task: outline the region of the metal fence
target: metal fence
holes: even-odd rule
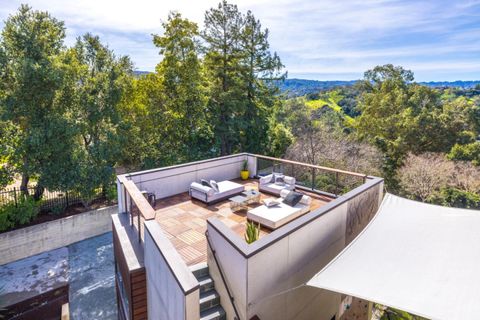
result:
[[[274,172],[278,172],[290,176],[295,177],[297,186],[308,188],[313,191],[317,191],[330,194],[337,196],[347,193],[365,182],[365,176],[360,174],[333,169],[323,170],[318,166],[309,165],[283,159],[272,160],[268,157],[261,158],[260,156],[257,156],[257,175],[264,176]]]
[[[57,209],[64,209],[70,206],[81,203],[88,200],[89,202],[104,198],[101,192],[99,190],[91,199],[83,199],[78,192],[70,191],[51,191],[45,190],[40,200],[40,212],[48,212]],[[17,206],[23,196],[23,192],[19,188],[13,187],[15,188],[5,189],[0,191],[0,207],[10,204],[14,204]],[[32,195],[35,193],[35,187],[31,185],[28,189],[29,194]]]

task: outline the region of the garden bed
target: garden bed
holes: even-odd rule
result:
[[[68,206],[63,212],[59,214],[55,214],[49,210],[41,210],[39,214],[29,222],[24,224],[18,225],[14,227],[4,231],[0,231],[0,234],[3,233],[31,226],[40,224],[45,222],[52,221],[75,215],[89,211],[109,206],[116,204],[104,198],[100,198],[91,202],[89,208],[86,207],[80,203],[76,203]]]

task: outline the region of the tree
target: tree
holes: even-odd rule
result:
[[[34,11],[28,6],[22,5],[16,14],[11,16],[6,20],[0,41],[0,72],[1,76],[0,87],[0,108],[1,120],[5,122],[9,128],[15,132],[15,138],[11,140],[11,135],[7,134],[1,136],[2,143],[9,151],[9,155],[2,161],[8,161],[8,167],[21,174],[21,189],[28,194],[27,184],[32,176],[38,176],[36,197],[42,193],[46,178],[62,180],[62,175],[68,169],[63,166],[70,154],[73,136],[68,121],[64,116],[65,109],[57,98],[58,89],[62,86],[64,73],[61,63],[58,58],[63,46],[63,40],[65,36],[65,29],[63,23],[53,18],[46,12]]]
[[[71,62],[75,74],[73,86],[76,99],[71,109],[71,116],[74,120],[80,141],[74,155],[77,164],[75,189],[81,192],[87,200],[94,192],[100,185],[104,191],[113,179],[114,168],[121,155],[121,150],[125,147],[122,132],[122,126],[120,106],[128,89],[131,85],[132,65],[128,57],[122,57],[116,58],[112,51],[102,44],[99,38],[88,33],[78,39],[71,53],[73,62]]]
[[[228,4],[225,0],[216,7],[205,12],[205,27],[202,33],[202,37],[205,42],[205,68],[208,77],[209,91],[208,107],[211,114],[211,120],[214,125],[214,132],[220,146],[220,154],[225,155],[237,151],[239,140],[239,123],[243,114],[245,93],[242,89],[241,68],[241,62],[242,54],[240,44],[240,34],[244,24],[244,20],[236,5]]]
[[[245,108],[243,120],[240,127],[243,133],[241,142],[242,146],[242,150],[257,153],[263,151],[268,140],[267,133],[270,117],[278,89],[274,81],[283,80],[287,74],[280,74],[283,66],[278,55],[269,51],[268,35],[269,35],[268,29],[262,29],[260,21],[255,18],[250,10],[244,17],[244,25],[240,33],[240,39],[239,43],[242,56],[241,63],[243,70],[242,81],[245,88]]]
[[[446,160],[442,154],[427,153],[419,156],[413,154],[409,154],[399,172],[399,179],[401,188],[408,197],[420,200],[424,202],[428,200],[438,192],[449,185],[452,176],[455,168],[453,162]]]
[[[353,135],[347,133],[343,115],[329,107],[325,107],[321,104],[312,104],[298,98],[287,101],[284,112],[288,116],[283,120],[291,129],[295,137],[295,142],[289,146],[286,152],[286,158],[297,161],[373,175],[379,175],[381,164],[381,155],[376,148],[364,142],[357,141]],[[317,170],[316,174],[313,178],[316,182],[316,187],[329,192],[337,192],[336,177]],[[346,191],[362,182],[354,177],[340,176],[340,184]],[[303,172],[297,168],[295,174],[307,176],[311,174],[310,170]]]
[[[200,49],[198,38],[199,34],[197,25],[182,17],[179,13],[172,12],[168,15],[168,20],[162,24],[165,33],[161,36],[154,35],[154,44],[158,47],[163,58],[156,68],[160,87],[164,95],[164,114],[160,116],[165,120],[160,127],[165,134],[161,134],[162,138],[170,140],[170,152],[175,153],[177,162],[190,161],[201,158],[209,151],[210,127],[206,117],[206,104],[203,72],[199,57]]]
[[[455,144],[471,139],[473,129],[468,116],[470,112],[468,105],[459,100],[445,104],[441,102],[439,93],[433,89],[413,83],[413,73],[400,67],[386,65],[377,67],[365,73],[365,78],[361,85],[364,90],[359,99],[358,104],[361,115],[357,117],[354,126],[359,137],[377,146],[384,155],[383,169],[386,182],[390,189],[395,190],[398,186],[396,171],[402,164],[409,151],[418,154],[425,152],[448,152]]]

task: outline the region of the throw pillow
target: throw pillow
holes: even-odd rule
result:
[[[270,198],[266,198],[268,199],[264,199],[263,202],[266,207],[272,207],[280,204],[280,202],[276,199]]]
[[[209,181],[205,180],[206,179],[201,179],[201,183],[204,187],[205,186],[212,188],[212,187]]]
[[[219,188],[217,182],[213,180],[210,180],[210,184],[212,188],[212,190],[213,188],[215,192],[219,192]]]
[[[285,185],[285,178],[282,174],[281,176],[279,175],[280,176],[275,176],[275,182],[273,182],[277,185],[278,185],[282,186]]]
[[[290,191],[292,192],[289,192],[283,201],[286,204],[292,207],[293,207],[299,203],[303,196],[303,194],[294,191]]]
[[[276,177],[283,176],[284,176],[283,173],[279,172],[272,172],[272,178],[271,183],[275,183],[275,181]]]

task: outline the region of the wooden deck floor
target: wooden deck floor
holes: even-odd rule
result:
[[[216,217],[236,233],[239,237],[244,238],[247,210],[235,212],[231,212],[229,201],[227,200],[208,206],[200,201],[192,200],[187,192],[163,199],[157,200],[155,207],[156,215],[156,220],[160,225],[167,236],[185,261],[187,265],[193,265],[198,263],[207,261],[207,242],[205,236],[206,227],[207,225],[206,220],[211,217]],[[312,211],[332,200],[331,198],[305,192],[313,198],[311,209]],[[254,189],[258,190],[258,184],[257,180],[240,181],[239,179],[238,183],[244,184],[246,189]],[[262,228],[260,233],[260,237],[264,236],[270,232],[270,230]],[[275,196],[265,194],[261,194],[262,199]],[[254,204],[249,207],[253,208],[261,204]]]

